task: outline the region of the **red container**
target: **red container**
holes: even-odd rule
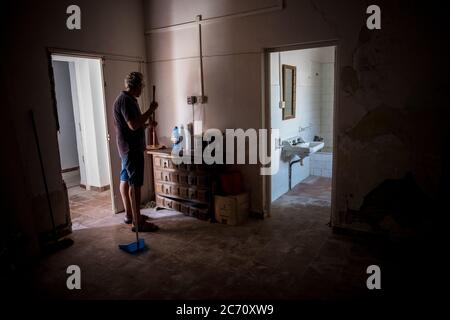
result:
[[[233,172],[229,172],[221,174],[220,179],[222,192],[226,195],[234,195],[241,194],[243,191],[242,180],[242,176],[240,172],[236,171],[231,171]]]

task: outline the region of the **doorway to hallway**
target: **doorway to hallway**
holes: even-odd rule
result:
[[[51,59],[59,124],[58,139],[62,178],[68,190],[69,203],[71,216],[72,230],[77,230],[97,226],[101,220],[113,215],[111,187],[111,168],[107,135],[106,115],[102,69],[102,60],[98,58],[89,58],[77,56],[52,54]]]

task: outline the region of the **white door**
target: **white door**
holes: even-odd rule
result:
[[[113,209],[115,213],[122,212],[124,208],[121,198],[119,186],[120,184],[120,180],[121,162],[116,143],[116,134],[114,124],[113,106],[117,97],[124,89],[124,80],[127,74],[133,71],[139,71],[143,73],[142,67],[139,62],[129,61],[121,61],[105,59],[103,65],[103,77],[105,84],[105,98],[106,106],[107,128],[109,144],[111,167],[111,185],[113,197]],[[144,105],[146,95],[143,92],[143,94],[138,100],[142,111]],[[146,188],[149,186],[144,186],[142,193],[142,199],[146,200]],[[148,90],[147,86],[144,90]],[[145,172],[146,176],[149,172]],[[143,181],[147,181],[145,177]]]

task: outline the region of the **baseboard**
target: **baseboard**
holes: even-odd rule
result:
[[[61,170],[61,173],[65,173],[79,170],[79,166],[76,167],[68,168]]]
[[[95,192],[101,192],[106,191],[110,189],[110,185],[106,185],[106,186],[99,187],[93,186],[89,186],[88,185],[87,190],[97,191]]]
[[[80,184],[79,187],[86,190],[90,190],[98,192],[101,192],[106,191],[110,189],[110,185],[106,185],[101,187],[85,185],[84,184]]]

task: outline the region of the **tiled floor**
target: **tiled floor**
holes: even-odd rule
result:
[[[299,197],[302,201],[309,202],[321,202],[322,204],[326,204],[331,205],[331,184],[332,180],[331,178],[316,176],[310,176],[304,180],[300,183],[293,187],[286,195]]]
[[[346,236],[334,233],[328,225],[330,214],[327,191],[322,194],[316,190],[328,188],[324,179],[309,180],[273,203],[270,218],[262,220],[250,219],[242,226],[231,226],[207,222],[181,215],[156,214],[152,208],[145,210],[161,228],[157,233],[140,233],[147,246],[146,251],[133,255],[118,250],[118,244],[134,242],[134,236],[129,226],[118,222],[124,214],[103,218],[111,225],[74,231],[71,237],[76,244],[69,248],[42,259],[33,270],[27,287],[19,286],[21,298],[24,293],[33,297],[52,299],[262,299],[360,299],[378,297],[381,293],[368,290],[366,286],[367,275],[366,270],[369,265],[378,264],[383,271],[382,297],[415,296],[417,292],[416,282],[411,283],[409,275],[403,273],[417,264],[417,252],[427,252],[415,245],[409,262],[405,255],[399,255],[394,246],[362,237]],[[78,265],[82,272],[82,290],[66,290],[66,268],[73,264]],[[294,194],[305,188],[309,194],[315,194],[315,198],[302,197]],[[80,198],[86,207],[91,203],[89,197],[79,193]]]
[[[80,185],[80,173],[79,169],[77,170],[71,171],[62,173],[62,176],[67,188],[69,188],[76,187]]]
[[[114,215],[112,210],[111,191],[109,190],[103,192],[91,191],[83,189],[79,187],[73,187],[68,189],[69,201],[72,223],[72,230],[78,230],[88,228],[100,225],[104,225],[105,222],[110,222],[110,218]]]

